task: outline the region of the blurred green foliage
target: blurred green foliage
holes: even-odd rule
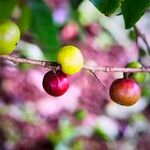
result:
[[[93,132],[94,136],[95,136],[101,139],[101,140],[108,141],[109,141],[109,138],[105,132],[106,131],[104,131],[100,128],[95,128],[94,130],[94,134]]]
[[[14,8],[17,4],[17,0],[0,0],[0,19],[7,19],[11,17],[12,12]]]
[[[59,47],[59,44],[57,32],[57,28],[53,21],[52,17],[52,13],[45,3],[41,0],[32,0],[34,1],[29,1],[29,5],[31,10],[32,18],[31,25],[30,29],[33,34],[35,41],[39,43],[47,59],[55,60],[55,58],[57,51]]]
[[[87,115],[85,111],[81,109],[79,109],[74,112],[74,116],[77,120],[82,121],[84,118],[85,120],[86,115]]]
[[[31,11],[27,5],[20,5],[21,13],[21,15],[19,19],[18,24],[19,27],[21,32],[23,33],[27,31],[30,26],[31,22]]]

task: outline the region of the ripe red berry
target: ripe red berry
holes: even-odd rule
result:
[[[46,92],[52,96],[60,96],[64,94],[68,89],[69,85],[69,82],[66,75],[61,71],[55,71],[57,72],[50,71],[48,72],[44,75],[43,82],[43,87]]]
[[[140,97],[141,95],[141,89],[138,83],[136,82],[132,79],[126,78],[121,78],[123,79],[118,79],[114,81],[111,85],[109,90],[110,98],[115,102],[121,105],[128,106],[130,106],[136,103]]]

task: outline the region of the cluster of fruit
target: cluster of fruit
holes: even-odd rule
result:
[[[84,60],[82,54],[78,48],[74,46],[69,45],[63,47],[58,51],[57,58],[57,63],[61,66],[61,70],[53,70],[46,73],[43,79],[43,87],[45,91],[49,94],[53,96],[60,96],[64,94],[67,90],[69,86],[69,81],[67,77],[68,75],[72,75],[80,71],[84,63]],[[20,38],[20,31],[17,25],[13,22],[9,20],[3,20],[1,21],[0,22],[0,55],[7,55],[11,53],[15,48]]]
[[[58,52],[56,61],[60,66],[61,70],[52,70],[48,72],[44,75],[43,82],[43,87],[45,91],[49,94],[53,96],[60,96],[64,94],[68,89],[69,85],[69,81],[67,77],[68,75],[72,75],[80,71],[80,70],[83,66],[84,62],[84,59],[82,54],[78,48],[74,46],[69,45],[61,48]],[[110,98],[115,102],[122,105],[129,106],[135,104],[140,97],[141,95],[141,89],[139,84],[144,81],[145,75],[145,73],[129,73],[131,74],[124,73],[125,78],[115,80],[110,87]],[[0,21],[0,55],[7,55],[11,53],[15,48],[20,38],[20,31],[17,25],[11,21],[9,20],[2,20],[4,21]],[[140,63],[136,62],[131,62],[125,67],[132,68],[141,68],[142,66]]]
[[[45,74],[43,81],[43,87],[47,93],[48,93],[53,96],[60,96],[64,94],[67,90],[69,86],[69,82],[67,78],[68,75],[72,75],[78,72],[79,72],[82,67],[84,63],[84,60],[82,54],[78,48],[74,46],[68,45],[63,47],[58,51],[57,58],[57,62],[61,67],[61,71],[59,70],[55,70],[49,71],[49,72]]]

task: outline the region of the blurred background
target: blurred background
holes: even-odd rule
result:
[[[15,64],[0,59],[0,150],[93,150],[150,150],[150,93],[149,89],[150,83],[150,76],[148,73],[145,81],[142,85],[142,97],[136,104],[130,107],[126,107],[115,104],[110,99],[108,93],[109,87],[113,80],[124,75],[121,73],[96,73],[99,78],[107,87],[103,87],[90,72],[84,70],[77,74],[69,77],[71,83],[68,91],[63,96],[56,98],[49,95],[42,89],[42,80],[44,75],[48,70],[36,66],[32,66],[25,64]],[[17,23],[21,31],[21,39],[16,48],[13,54],[19,57],[55,61],[55,57],[60,47],[64,45],[71,44],[80,48],[84,56],[86,65],[93,65],[124,67],[130,61],[139,60],[144,66],[148,66],[150,61],[149,55],[148,57],[145,43],[139,38],[140,52],[137,47],[135,34],[133,29],[125,30],[122,16],[112,16],[109,18],[103,15],[87,0],[7,0],[0,0],[0,19],[10,19]],[[150,42],[150,13],[148,10],[137,25],[139,29],[145,36],[148,42]]]

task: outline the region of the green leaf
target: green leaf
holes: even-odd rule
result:
[[[10,18],[13,10],[17,3],[17,0],[0,0],[0,19],[6,19]]]
[[[91,2],[99,11],[107,16],[109,16],[115,12],[119,7],[121,5],[121,1],[123,0],[90,0]]]
[[[27,31],[30,26],[31,20],[31,12],[28,6],[26,5],[24,5],[20,7],[21,11],[21,17],[19,19],[18,25],[21,32],[23,32]]]
[[[50,60],[55,60],[58,48],[59,48],[59,43],[57,31],[57,28],[53,21],[52,14],[52,13],[45,3],[41,0],[31,0],[33,1],[29,1],[30,6],[31,10],[31,16],[32,18],[31,23],[31,27],[30,29],[33,34],[33,36],[36,42],[38,42],[38,43],[42,49],[47,59],[48,58]]]
[[[77,9],[79,5],[80,5],[83,0],[69,0],[72,8],[75,9]]]
[[[150,5],[150,0],[124,0],[122,4],[122,11],[125,23],[125,28],[128,29],[134,26],[137,21],[142,17],[140,16],[143,16],[145,11]]]

